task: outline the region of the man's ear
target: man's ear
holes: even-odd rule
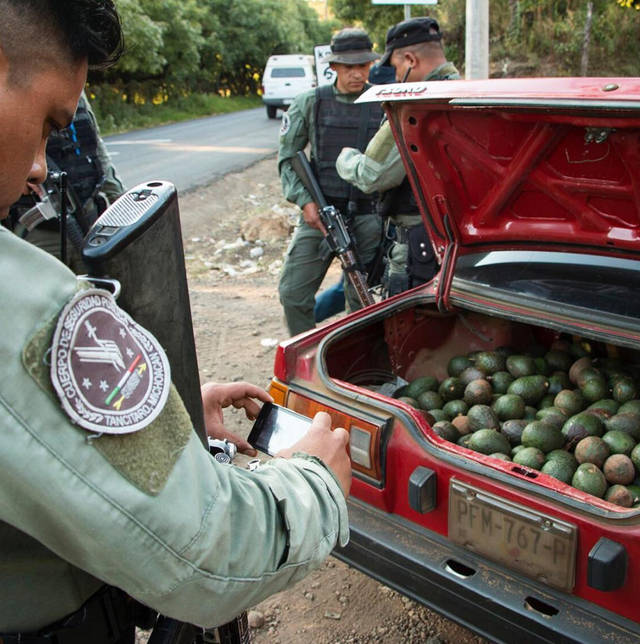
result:
[[[413,51],[405,51],[403,54],[404,59],[411,68],[414,68],[418,66],[419,62],[418,58],[417,57]]]

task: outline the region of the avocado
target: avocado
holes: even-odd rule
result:
[[[603,377],[594,377],[585,381],[580,388],[583,398],[589,403],[591,403],[601,399],[608,395],[609,391],[608,385]]]
[[[455,442],[461,437],[454,425],[447,421],[443,420],[435,423],[432,427],[433,431],[439,436],[445,440],[449,442]]]
[[[549,384],[548,393],[554,396],[558,393],[563,389],[571,389],[571,382],[566,372],[558,371],[554,371],[548,378]]]
[[[593,378],[597,378],[599,379],[603,378],[603,374],[597,368],[593,367],[587,367],[579,371],[576,379],[576,383],[578,387],[582,387],[587,381]]]
[[[504,355],[494,351],[483,351],[476,354],[474,358],[474,365],[486,375],[490,375],[496,372],[505,370],[506,362]]]
[[[627,508],[633,507],[633,494],[623,485],[613,484],[606,492],[604,497],[606,501]]]
[[[526,405],[536,405],[543,397],[547,392],[549,383],[545,376],[539,375],[531,375],[518,378],[508,387],[507,393],[519,395],[524,400]]]
[[[535,420],[538,410],[536,407],[530,405],[526,405],[524,414],[523,418],[527,420]]]
[[[617,413],[634,413],[640,415],[640,399],[634,399],[625,402],[618,408]]]
[[[559,429],[557,429],[541,420],[536,420],[529,423],[524,429],[521,436],[521,443],[527,447],[535,447],[546,453],[560,448],[564,445],[565,441],[564,437]]]
[[[490,404],[492,400],[493,392],[491,385],[486,379],[476,379],[467,384],[464,390],[463,398],[466,403],[471,406],[477,404]]]
[[[518,446],[521,442],[521,437],[523,429],[530,422],[525,419],[510,419],[503,422],[501,426],[501,431],[508,439],[513,446]]]
[[[622,431],[632,436],[636,442],[640,440],[640,415],[628,412],[626,413],[619,413],[605,420],[604,423],[606,430],[617,430]]]
[[[509,442],[505,436],[494,429],[484,428],[473,433],[468,445],[469,449],[488,455],[498,452],[509,454],[511,450]]]
[[[418,405],[423,409],[430,411],[433,409],[442,409],[444,403],[442,398],[437,392],[430,390],[425,390],[418,395],[417,400]]]
[[[623,403],[637,398],[638,394],[638,389],[634,380],[630,377],[620,377],[615,380],[612,386],[612,397],[617,401]]]
[[[418,403],[414,398],[407,396],[401,396],[396,399],[415,408],[420,408],[419,404]]]
[[[568,377],[572,383],[577,384],[581,372],[585,369],[592,367],[592,359],[585,356],[575,361],[571,366],[568,371]]]
[[[513,462],[533,469],[540,470],[545,461],[544,453],[536,447],[529,446],[525,447],[517,452],[513,457]]]
[[[524,416],[525,404],[522,398],[514,394],[503,394],[493,402],[492,407],[499,420],[503,421],[513,419],[520,419]]]
[[[640,472],[640,443],[631,450],[630,457],[637,471]],[[637,484],[640,485],[640,476],[637,480]]]
[[[513,376],[506,371],[498,371],[487,378],[491,383],[494,393],[503,394],[507,392],[508,387],[514,380]]]
[[[613,454],[605,460],[602,470],[608,482],[612,484],[619,484],[626,485],[632,483],[635,477],[635,470],[633,462],[627,455],[621,454]]]
[[[507,371],[516,379],[523,376],[533,375],[537,373],[536,363],[533,357],[524,355],[511,355],[507,357],[505,362]]]
[[[440,408],[434,408],[436,409],[432,409],[428,410],[428,412],[433,418],[435,423],[436,422],[443,420],[448,420],[448,418],[445,412]]]
[[[568,418],[565,412],[554,406],[543,408],[538,410],[535,417],[538,420],[543,420],[547,423],[560,430]]]
[[[480,429],[499,429],[499,421],[494,411],[488,405],[475,405],[470,407],[467,413],[467,416],[469,420],[469,426],[471,431],[474,432]]]
[[[465,386],[474,380],[478,379],[482,379],[486,377],[486,374],[475,366],[471,366],[463,370],[458,377]]]
[[[490,457],[505,461],[509,461],[510,462],[512,460],[510,456],[501,452],[497,452],[489,455]]]
[[[442,408],[442,409],[450,420],[451,420],[458,416],[462,416],[466,415],[468,408],[467,403],[463,400],[453,400],[446,403]]]
[[[596,416],[586,412],[582,412],[572,416],[566,421],[562,427],[561,432],[567,442],[570,449],[586,436],[601,436],[604,432],[604,427],[602,421]]]
[[[466,435],[471,433],[468,417],[465,415],[461,415],[454,417],[451,421],[458,431],[461,436]]]
[[[463,382],[458,377],[449,377],[443,380],[438,389],[438,392],[445,402],[452,400],[460,399],[463,397],[465,386]]]
[[[620,404],[616,401],[610,398],[604,398],[591,403],[587,408],[587,410],[602,410],[606,411],[606,417],[612,416],[617,413]]]
[[[469,447],[469,443],[473,435],[472,433],[467,433],[469,434],[461,435],[457,442],[457,445],[470,449]]]
[[[567,451],[563,449],[556,449],[546,454],[545,462],[554,460],[563,462],[566,465],[570,467],[575,471],[578,465],[579,464],[574,455]]]
[[[613,430],[605,433],[602,437],[604,441],[609,447],[612,454],[623,454],[630,455],[637,442],[627,433],[617,430]]]
[[[564,411],[569,416],[576,414],[584,408],[585,404],[584,398],[579,390],[564,389],[557,394],[554,400],[554,405]]]
[[[439,384],[437,378],[430,376],[423,376],[425,377],[420,377],[413,380],[407,385],[407,388],[403,395],[417,399],[420,394],[426,391],[437,391],[438,386]]]
[[[626,486],[632,496],[634,504],[639,502],[640,500],[640,486],[634,484],[630,484]]]
[[[549,365],[543,357],[535,357],[534,360],[536,372],[535,373],[542,375],[548,376],[551,372]]]
[[[552,460],[548,460],[541,466],[541,472],[549,475],[565,483],[570,484],[576,468],[572,467],[566,462],[554,459]]]
[[[472,361],[466,356],[461,355],[459,356],[455,356],[450,359],[447,366],[447,372],[449,376],[456,377],[460,375],[463,370],[473,365]]]
[[[545,360],[552,371],[563,371],[568,372],[574,360],[570,353],[566,351],[556,350],[552,349],[543,356]]]
[[[553,406],[555,397],[554,395],[547,393],[543,397],[538,404],[538,409],[541,410]]]
[[[571,485],[575,488],[599,498],[603,497],[607,488],[607,483],[603,473],[597,466],[591,463],[584,463],[579,465],[571,480]]]
[[[520,444],[513,446],[511,450],[511,455],[512,459],[517,453],[527,448],[524,446]]]
[[[606,459],[610,456],[611,452],[609,446],[598,436],[587,436],[579,441],[575,448],[574,454],[575,458],[578,463],[592,463],[601,469]]]

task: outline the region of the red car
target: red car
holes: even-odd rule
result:
[[[463,437],[481,430],[469,424],[473,396],[465,409],[459,383],[462,364],[481,369],[472,380],[490,381],[493,389],[484,407],[495,410],[495,402],[522,374],[506,368],[508,356],[524,356],[544,381],[544,398],[525,399],[524,419],[533,423],[548,406],[566,415],[556,427],[567,440],[560,449],[578,459],[563,421],[587,410],[602,426],[577,438],[595,435],[613,453],[631,458],[640,428],[626,433],[634,440],[619,449],[603,439],[617,408],[640,397],[640,78],[552,78],[418,83],[372,87],[363,100],[383,101],[441,268],[429,283],[280,344],[270,391],[276,402],[309,416],[323,409],[350,432],[350,452],[354,477],[349,502],[351,541],[334,555],[369,575],[497,642],[640,642],[640,509],[637,495],[621,506],[603,489],[583,488],[575,477],[555,478],[544,466],[517,458],[525,435],[509,436],[509,449],[491,453]],[[590,371],[606,382],[606,391],[584,393],[582,406],[573,410],[558,403],[558,392],[578,390],[574,373],[568,378],[567,355],[572,363],[586,357]],[[431,390],[444,398],[440,409],[407,397],[407,384],[435,380]],[[497,368],[480,367],[479,354],[502,357]],[[503,417],[498,427],[484,421],[482,430],[505,437]],[[621,377],[632,388],[619,395],[612,389]],[[441,409],[455,397],[458,403],[448,415]],[[497,390],[498,371],[510,377]],[[441,431],[451,423],[458,434]]]

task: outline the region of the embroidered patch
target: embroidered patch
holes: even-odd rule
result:
[[[134,322],[128,314],[118,307],[110,293],[97,289],[89,289],[78,293],[65,307],[58,319],[53,339],[51,357],[51,381],[65,411],[74,422],[86,429],[100,433],[123,434],[137,431],[149,425],[161,412],[167,400],[170,388],[170,368],[165,354],[158,342],[150,333]]]
[[[281,126],[279,134],[282,136],[286,135],[290,128],[291,123],[290,118],[287,112],[284,112],[282,118]]]

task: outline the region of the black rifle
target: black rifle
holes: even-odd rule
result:
[[[368,288],[367,276],[362,267],[346,224],[340,211],[328,203],[323,194],[321,188],[303,151],[299,151],[292,161],[292,167],[319,207],[319,216],[326,230],[325,238],[331,250],[339,259],[343,269],[354,288],[363,307],[372,305],[375,301]]]
[[[85,237],[82,253],[83,262],[89,267],[91,280],[119,281],[122,290],[118,302],[135,320],[150,331],[164,348],[171,366],[172,380],[181,396],[204,448],[208,448],[202,404],[181,233],[177,192],[171,182],[151,181],[129,190],[111,205],[96,221]],[[223,644],[250,644],[250,635],[246,612],[234,620],[216,628],[207,630],[160,615],[149,642],[155,644],[198,644],[202,642],[219,642]]]

